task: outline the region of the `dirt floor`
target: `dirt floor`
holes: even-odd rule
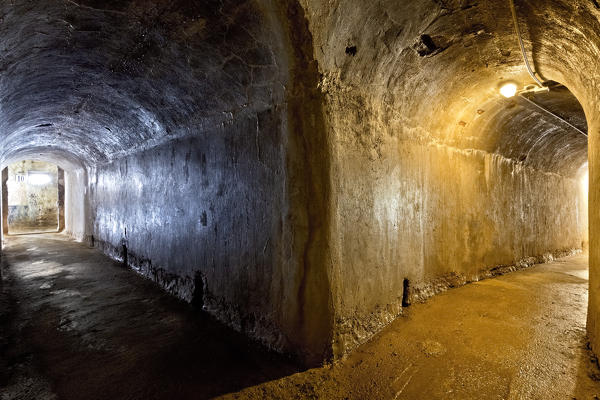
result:
[[[600,374],[596,360],[586,348],[585,323],[587,300],[587,255],[578,255],[451,290],[415,306],[341,363],[301,372],[288,360],[265,351],[207,317],[165,294],[155,285],[83,245],[54,234],[9,237],[7,243],[0,297],[0,399],[199,399],[220,396],[225,399],[595,399],[600,393]]]
[[[168,295],[151,282],[105,257],[97,250],[68,240],[61,234],[36,235],[8,237],[3,260],[3,276],[0,296],[0,399],[65,399],[69,400],[100,399],[202,399],[237,390],[298,372],[298,368],[282,357],[269,353],[200,312],[196,312],[188,305]]]
[[[585,330],[587,299],[587,255],[577,255],[448,291],[431,299],[426,303],[411,306],[406,313],[344,361],[332,367],[312,370],[222,397],[227,399],[294,398],[357,399],[596,399],[600,389],[597,361],[586,348]]]

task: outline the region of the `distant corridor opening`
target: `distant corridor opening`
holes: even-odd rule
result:
[[[64,227],[64,171],[53,164],[40,161],[24,160],[9,165],[3,172],[3,198],[6,202],[5,210],[7,215],[4,229],[7,234],[17,234],[51,232],[61,231]]]

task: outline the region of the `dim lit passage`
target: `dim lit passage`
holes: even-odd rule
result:
[[[307,399],[590,399],[600,395],[600,248],[600,65],[600,4],[594,0],[335,0],[10,0],[0,0],[0,168],[2,172],[0,278],[0,399],[170,399],[174,398]]]

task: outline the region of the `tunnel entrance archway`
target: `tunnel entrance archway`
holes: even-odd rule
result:
[[[55,232],[63,232],[65,225],[64,200],[65,196],[64,183],[64,170],[55,164],[43,161],[29,160],[22,160],[13,163],[4,168],[2,175],[3,233],[10,235]]]

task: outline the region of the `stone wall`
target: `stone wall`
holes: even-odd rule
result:
[[[282,156],[278,134],[280,121],[269,112],[258,117],[235,122],[207,138],[176,141],[90,171],[90,195],[94,242],[107,253],[155,281],[174,295],[198,305],[240,331],[251,332],[258,338],[273,346],[282,346],[286,340],[277,326],[289,311],[284,294],[294,282],[283,276],[288,248],[282,239],[286,237],[285,205],[283,201],[285,172],[282,168]],[[258,127],[257,137],[247,134]]]
[[[586,159],[585,140],[556,129],[556,123],[541,115],[529,118],[532,112],[516,102],[495,100],[490,92],[499,78],[483,70],[472,86],[468,67],[480,68],[480,60],[464,61],[464,49],[475,44],[490,53],[489,60],[504,66],[520,64],[518,54],[495,53],[486,26],[495,12],[508,19],[507,10],[493,4],[451,9],[431,1],[407,7],[405,15],[390,1],[364,10],[350,0],[334,10],[319,2],[303,1],[302,6],[262,7],[265,13],[288,13],[281,46],[273,53],[281,69],[270,69],[289,80],[285,90],[267,79],[262,83],[275,94],[271,100],[254,91],[248,108],[190,138],[180,138],[90,168],[88,185],[92,243],[180,297],[201,306],[223,321],[274,348],[314,360],[343,356],[400,314],[405,303],[422,300],[445,289],[578,250],[586,239],[587,219],[575,172]],[[466,16],[482,18],[483,27],[455,32]],[[522,68],[502,77],[526,81]],[[231,67],[235,76],[243,76],[243,63]],[[431,32],[428,40],[419,34],[423,28]],[[508,39],[499,46],[513,49]],[[497,30],[509,37],[509,28]],[[568,148],[568,157],[558,157]]]
[[[577,173],[587,160],[587,139],[519,99],[503,99],[497,88],[508,79],[524,85],[532,80],[525,71],[506,2],[422,1],[403,4],[385,0],[366,7],[358,0],[343,0],[335,4],[303,0],[321,76],[320,87],[324,94],[329,142],[331,149],[331,284],[335,301],[334,354],[339,357],[361,344],[402,312],[402,306],[459,285],[578,250],[585,241],[587,218]],[[532,4],[518,8],[521,16],[527,15],[528,39],[539,39],[534,56],[546,79],[554,79],[577,89],[578,72],[566,73],[578,61],[571,58],[568,26],[555,24],[556,33],[546,33],[536,21],[546,21],[548,9],[563,10],[564,5]],[[569,116],[585,125],[585,112],[570,93]],[[564,38],[560,52],[543,38]],[[561,97],[548,102],[566,104]]]

